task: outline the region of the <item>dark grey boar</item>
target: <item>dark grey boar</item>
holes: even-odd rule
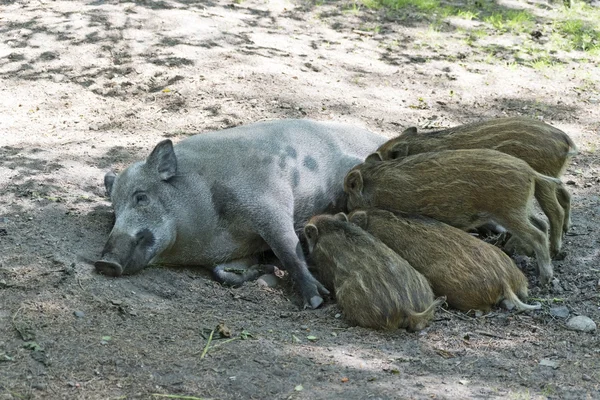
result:
[[[577,154],[577,147],[571,139],[565,132],[539,120],[525,117],[508,117],[495,119],[453,127],[448,129],[425,133],[419,132],[413,127],[406,129],[401,135],[388,141],[379,147],[377,151],[383,160],[389,160],[416,154],[444,150],[471,149],[493,149],[516,157],[525,161],[535,170],[544,175],[560,178],[564,172],[568,162],[573,155]],[[563,230],[566,234],[570,224],[570,205],[571,197],[564,186],[560,186],[557,193],[558,199],[565,213]]]
[[[448,305],[463,311],[476,310],[486,312],[503,300],[510,309],[512,304],[519,310],[532,310],[541,308],[541,305],[530,305],[523,303],[528,297],[527,279],[521,271],[505,253],[496,247],[476,238],[465,232],[439,221],[425,217],[392,212],[378,209],[354,210],[348,217],[350,221],[376,237],[406,260],[415,269],[426,277],[431,285],[435,296],[446,296]]]
[[[347,221],[346,214],[340,213],[334,216],[328,215],[313,216],[305,228],[305,235],[308,241],[311,260],[315,265],[322,281],[330,288],[334,290],[336,299],[348,320],[363,327],[386,330],[406,328],[410,331],[416,331],[425,328],[430,322],[438,305],[444,302],[444,298],[435,300],[429,283],[426,278],[409,265],[409,263],[373,236]]]
[[[366,162],[353,168],[345,178],[344,189],[348,196],[348,209],[373,207],[427,216],[464,230],[468,230],[488,223],[499,224],[535,251],[542,285],[549,283],[553,276],[547,233],[538,228],[532,217],[533,199],[536,198],[550,222],[550,249],[555,255],[560,250],[564,212],[556,197],[557,187],[562,184],[558,179],[539,174],[521,159],[494,150],[477,149],[473,150],[449,150],[432,153],[423,153],[395,160],[381,161],[376,154],[370,155]]]
[[[108,173],[105,177],[105,185],[115,211],[116,221],[96,268],[101,273],[112,276],[133,273],[152,263],[179,265],[199,265],[213,268],[215,279],[225,283],[241,283],[229,270],[251,266],[257,262],[256,255],[270,248],[292,276],[306,305],[317,308],[322,302],[321,294],[328,292],[308,271],[296,230],[301,231],[305,223],[312,215],[322,212],[330,205],[343,207],[344,199],[342,185],[344,174],[385,141],[383,137],[362,129],[337,123],[302,120],[285,120],[259,123],[190,137],[173,146],[170,140],[160,142],[146,160],[132,164],[119,175]]]

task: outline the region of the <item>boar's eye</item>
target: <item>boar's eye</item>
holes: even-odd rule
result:
[[[145,205],[149,202],[148,197],[145,193],[141,192],[137,192],[133,194],[135,206],[136,205]]]

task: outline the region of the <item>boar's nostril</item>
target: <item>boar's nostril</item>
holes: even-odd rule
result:
[[[115,262],[108,261],[104,260],[98,260],[94,265],[98,273],[109,276],[116,277],[121,276],[123,272],[122,266]]]

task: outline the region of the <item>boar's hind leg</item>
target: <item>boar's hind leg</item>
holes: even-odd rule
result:
[[[321,295],[329,294],[329,291],[319,282],[309,272],[299,239],[294,229],[293,220],[292,216],[280,212],[273,214],[268,214],[270,218],[269,222],[265,224],[264,217],[262,223],[254,225],[260,227],[258,232],[281,262],[283,267],[290,273],[292,280],[299,290],[304,302],[304,307],[318,308],[323,302]]]
[[[532,248],[536,256],[540,278],[542,285],[546,285],[553,279],[553,267],[551,261],[548,243],[548,238],[547,234],[539,229],[531,223],[530,219],[519,215],[513,215],[503,221],[497,221],[527,246]]]
[[[256,257],[249,257],[249,258],[237,260],[231,262],[220,264],[214,267],[213,274],[215,280],[224,285],[235,287],[241,286],[245,282],[257,279],[260,275],[273,272],[273,267],[269,265],[263,265],[257,264],[258,258]]]
[[[552,257],[556,256],[560,251],[562,242],[562,238],[564,226],[565,214],[564,210],[557,198],[557,191],[559,187],[557,183],[561,184],[557,179],[540,175],[536,178],[535,189],[535,196],[540,206],[548,218],[550,227],[549,233],[550,251]]]

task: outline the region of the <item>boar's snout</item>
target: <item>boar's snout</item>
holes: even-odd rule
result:
[[[95,266],[97,272],[109,276],[118,277],[124,274],[131,274],[145,267],[152,257],[148,257],[148,249],[154,242],[154,237],[149,230],[143,229],[134,236],[126,234],[111,234],[108,241],[105,246],[100,260],[96,261]]]
[[[122,275],[123,271],[123,267],[118,263],[113,261],[103,260],[97,260],[94,265],[98,273],[105,275],[114,277],[118,277]]]

